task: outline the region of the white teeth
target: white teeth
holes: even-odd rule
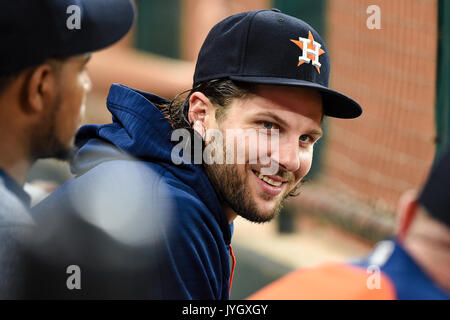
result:
[[[279,186],[283,183],[282,182],[278,181],[275,181],[259,173],[258,172],[258,177],[262,180],[274,186]]]

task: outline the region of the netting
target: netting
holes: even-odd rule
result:
[[[365,202],[382,202],[393,211],[402,192],[412,188],[419,188],[425,179],[432,164],[435,148],[435,91],[437,32],[437,0],[416,0],[376,1],[380,9],[381,29],[370,30],[365,23],[370,15],[365,11],[372,1],[350,0],[333,0],[328,2],[327,15],[327,32],[328,46],[331,62],[331,87],[350,95],[363,106],[364,114],[356,120],[344,120],[330,119],[328,123],[327,142],[323,162],[321,183],[329,188],[346,192]]]

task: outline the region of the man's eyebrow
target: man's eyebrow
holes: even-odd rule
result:
[[[281,125],[285,127],[289,126],[288,125],[287,122],[279,117],[275,114],[271,112],[260,112],[262,113],[257,113],[256,116],[265,116],[270,117]],[[307,134],[321,136],[323,135],[323,131],[320,129],[312,129],[307,132]]]
[[[321,135],[323,135],[323,131],[322,130],[312,129],[311,131],[310,129],[307,133],[311,135],[323,136]]]
[[[265,116],[270,117],[281,125],[286,127],[288,126],[287,122],[279,117],[275,114],[271,112],[259,112],[261,113],[257,113],[256,116]]]

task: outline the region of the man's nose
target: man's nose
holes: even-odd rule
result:
[[[300,167],[302,151],[298,144],[298,141],[294,142],[280,142],[278,149],[278,154],[272,153],[275,157],[279,164],[282,169],[289,172],[295,172],[300,169]]]

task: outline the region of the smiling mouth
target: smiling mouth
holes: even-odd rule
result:
[[[281,181],[276,181],[266,176],[265,176],[258,172],[254,170],[251,171],[259,178],[259,179],[272,186],[276,187],[280,187],[285,182]]]

